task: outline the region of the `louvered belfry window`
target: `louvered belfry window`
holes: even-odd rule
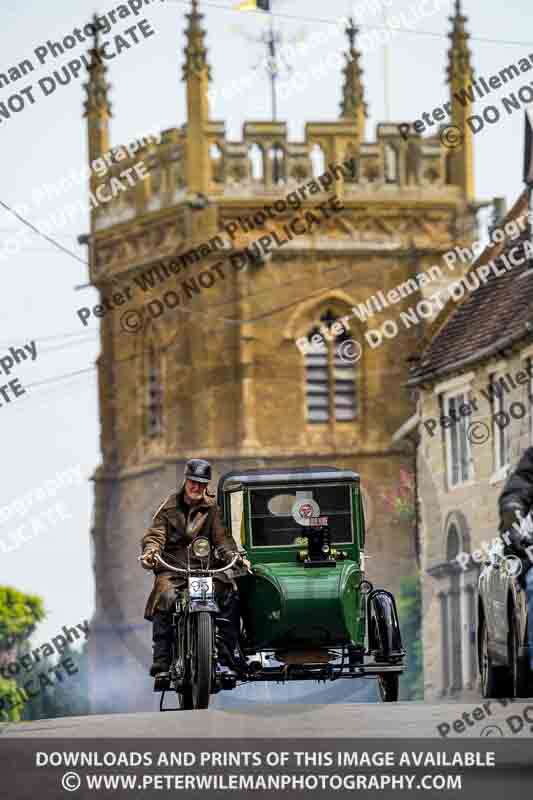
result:
[[[322,336],[322,344],[315,345],[305,354],[307,422],[318,424],[353,421],[357,416],[357,390],[355,365],[345,357],[341,344],[350,337],[348,332],[345,331],[329,340]],[[337,318],[328,310],[320,319],[329,331]],[[314,334],[321,333],[317,326],[307,335],[310,343]]]
[[[147,435],[152,438],[158,437],[161,433],[162,427],[162,401],[161,378],[159,360],[155,350],[152,346],[149,351],[147,378]]]

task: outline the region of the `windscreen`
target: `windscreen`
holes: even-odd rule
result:
[[[348,544],[353,542],[350,503],[350,487],[346,485],[328,485],[313,487],[298,487],[259,489],[252,489],[251,497],[252,547],[269,547],[306,546],[308,540],[303,535],[307,529],[298,524],[292,514],[293,505],[299,501],[308,500],[314,516],[327,516],[332,544]]]

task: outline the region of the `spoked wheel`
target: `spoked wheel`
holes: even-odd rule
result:
[[[379,675],[377,679],[378,689],[382,702],[397,702],[399,697],[399,675],[396,673],[384,673],[386,674]]]
[[[488,631],[486,620],[482,618],[479,636],[480,640],[480,656],[481,688],[482,696],[486,698],[499,698],[506,697],[509,693],[509,673],[506,667],[495,667],[492,662],[489,650]]]
[[[212,684],[213,656],[213,625],[211,615],[207,612],[202,611],[194,615],[195,621],[193,637],[192,668],[192,700],[194,709],[204,709],[208,708]]]
[[[184,639],[179,646],[177,641],[174,647],[175,668],[178,680],[181,678],[183,684],[181,688],[176,689],[177,703],[180,710],[193,710],[192,688],[190,682],[190,672],[184,652],[187,646]],[[181,651],[183,655],[179,655]]]
[[[530,678],[528,658],[519,655],[522,644],[520,638],[519,630],[514,611],[512,611],[509,628],[509,660],[511,676],[512,696],[516,698],[524,698],[530,696],[529,686]]]

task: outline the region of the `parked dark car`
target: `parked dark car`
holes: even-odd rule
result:
[[[529,666],[527,635],[527,611],[526,594],[520,579],[516,574],[520,561],[515,557],[491,551],[490,560],[485,564],[479,577],[478,624],[478,660],[481,679],[481,689],[484,697],[491,698],[514,697],[518,698],[531,696],[531,672]]]

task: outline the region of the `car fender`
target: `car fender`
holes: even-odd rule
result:
[[[369,641],[369,650],[380,650],[384,658],[404,652],[403,648],[397,611],[393,594],[383,589],[374,589],[368,594],[367,606]],[[379,641],[372,641],[374,628],[371,620],[375,620]]]

